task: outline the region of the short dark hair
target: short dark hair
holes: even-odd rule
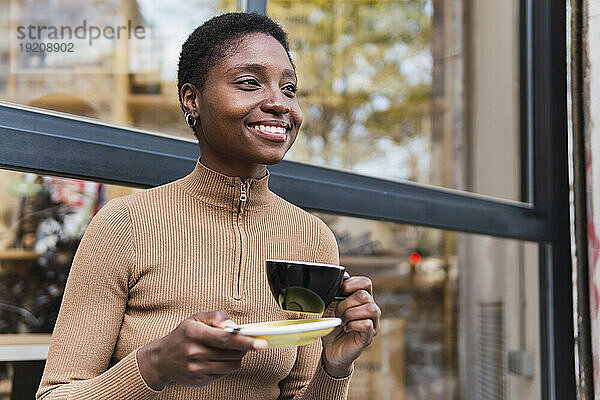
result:
[[[254,13],[233,12],[216,16],[203,23],[192,32],[182,46],[179,59],[177,81],[178,96],[181,105],[181,88],[186,83],[194,84],[202,92],[206,83],[206,78],[209,70],[223,58],[227,56],[243,36],[254,33],[261,33],[274,37],[284,48],[292,62],[286,32],[275,22],[266,16]]]

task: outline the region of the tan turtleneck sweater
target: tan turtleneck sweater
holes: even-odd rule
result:
[[[259,352],[250,352],[244,357],[241,370],[202,388],[190,388],[172,384],[159,392],[149,388],[141,377],[136,358],[136,349],[172,331],[181,321],[197,312],[223,309],[238,324],[304,317],[282,311],[270,293],[265,271],[266,258],[302,260],[338,264],[339,260],[336,238],[323,221],[272,193],[268,187],[269,174],[259,179],[225,176],[197,162],[194,171],[182,179],[148,190],[112,200],[93,218],[75,255],[52,340],[37,399],[211,399],[345,399],[350,378],[333,378],[325,372],[320,362],[322,342],[297,347],[269,349]],[[240,200],[245,186],[246,200]]]

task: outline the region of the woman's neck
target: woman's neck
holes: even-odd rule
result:
[[[243,179],[250,178],[260,179],[266,175],[267,171],[266,165],[260,164],[255,164],[250,166],[233,163],[223,163],[209,158],[211,157],[202,156],[200,159],[200,163],[207,167],[224,175],[233,177],[235,176]]]

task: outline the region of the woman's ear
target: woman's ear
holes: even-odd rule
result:
[[[199,101],[197,88],[193,84],[187,83],[181,87],[180,95],[182,106],[184,112],[189,112],[190,116],[195,119],[199,118]]]

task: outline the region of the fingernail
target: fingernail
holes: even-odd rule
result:
[[[236,328],[239,326],[236,323],[231,320],[227,320],[223,322],[224,327],[232,328]]]
[[[266,349],[268,347],[268,343],[266,340],[262,339],[256,339],[254,342],[254,348],[258,350]]]

